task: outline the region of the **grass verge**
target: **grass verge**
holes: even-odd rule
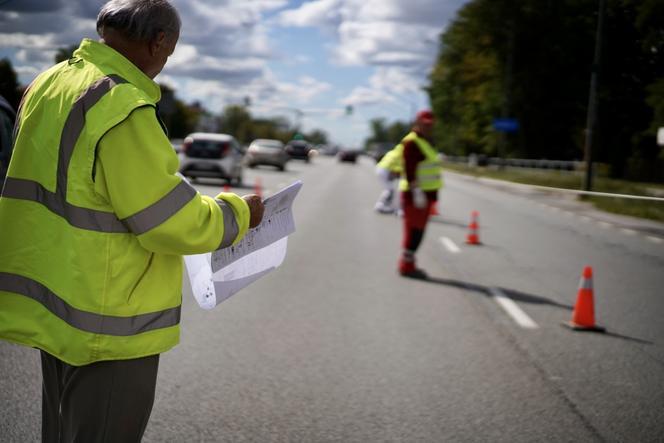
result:
[[[519,183],[578,190],[583,189],[583,182],[584,178],[582,174],[565,171],[504,169],[503,170],[481,167],[472,167],[462,164],[445,162],[442,168],[448,170],[478,177],[485,177]],[[627,215],[664,222],[664,202],[643,200],[638,200],[615,197],[584,196],[578,198],[591,202],[596,208],[613,213]],[[593,182],[593,190],[599,192],[634,195],[664,197],[664,185],[625,181],[601,177],[596,177]]]

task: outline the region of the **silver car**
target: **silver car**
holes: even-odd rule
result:
[[[250,145],[245,156],[245,162],[248,167],[252,168],[258,165],[269,165],[277,167],[282,172],[285,168],[286,164],[289,159],[289,155],[285,152],[283,143],[279,140],[267,139],[255,139]]]
[[[237,185],[242,184],[243,164],[242,166],[243,152],[237,140],[232,135],[213,133],[192,133],[185,138],[182,145],[182,150],[179,155],[180,163],[179,171],[185,176],[192,177],[218,177]]]

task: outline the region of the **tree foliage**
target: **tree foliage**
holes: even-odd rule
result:
[[[21,93],[17,78],[17,75],[9,59],[4,58],[0,60],[0,93],[15,110],[17,109],[20,101]]]
[[[77,44],[73,44],[66,47],[62,47],[58,48],[54,57],[54,60],[56,64],[69,59],[72,57],[73,53],[80,46]]]
[[[365,149],[369,148],[372,145],[380,143],[390,143],[395,145],[399,143],[402,139],[410,130],[410,126],[407,122],[395,121],[388,125],[384,118],[377,118],[370,121],[370,136],[365,141]]]
[[[314,129],[308,133],[300,131],[298,127],[291,127],[285,117],[276,117],[271,119],[259,118],[253,118],[246,106],[240,105],[228,105],[223,110],[219,118],[219,128],[220,132],[232,135],[241,143],[245,145],[258,138],[276,139],[285,143],[292,139],[296,133],[302,133],[305,139],[311,143],[316,144],[326,144],[328,140],[327,134],[323,131],[319,129]]]
[[[438,59],[430,75],[429,95],[437,121],[435,132],[437,143],[446,152],[464,154],[473,152],[512,157],[563,159],[581,159],[583,154],[589,87],[598,16],[598,0],[472,0],[464,6],[441,37]],[[655,141],[656,128],[663,126],[664,100],[664,4],[661,0],[607,0],[601,64],[599,68],[598,123],[593,150],[597,161],[610,163],[612,175],[664,180],[664,164],[652,163],[660,153]],[[520,130],[510,135],[494,131],[493,120],[499,116],[518,119]]]

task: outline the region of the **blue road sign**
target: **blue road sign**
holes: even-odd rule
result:
[[[493,127],[496,131],[509,133],[513,133],[518,131],[520,126],[518,119],[506,118],[495,118],[493,121]]]

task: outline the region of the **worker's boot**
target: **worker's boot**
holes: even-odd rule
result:
[[[398,272],[401,276],[416,279],[427,279],[427,275],[422,269],[416,268],[415,263],[415,256],[413,251],[408,250],[404,250],[401,258],[399,262]]]

